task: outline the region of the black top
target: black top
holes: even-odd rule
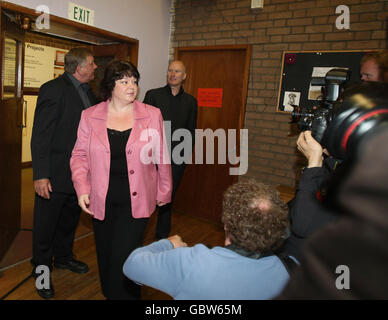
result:
[[[110,177],[113,178],[124,178],[128,179],[127,163],[126,156],[125,148],[132,129],[131,128],[127,130],[123,131],[118,131],[113,129],[107,128],[111,152]]]

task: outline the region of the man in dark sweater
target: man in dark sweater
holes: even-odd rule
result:
[[[324,226],[337,220],[337,215],[322,206],[322,202],[325,198],[325,193],[328,182],[332,176],[340,161],[325,155],[322,146],[312,136],[311,131],[305,131],[300,133],[297,142],[297,149],[307,158],[307,165],[304,169],[294,197],[288,204],[290,211],[291,226],[290,227],[290,235],[281,251],[288,255],[292,255],[299,258],[305,241],[315,232]]]
[[[301,264],[292,276],[288,285],[278,298],[283,299],[388,299],[388,282],[386,278],[388,255],[388,221],[387,216],[388,196],[388,175],[387,171],[388,155],[386,144],[388,137],[388,84],[376,82],[364,82],[348,89],[345,98],[336,109],[333,119],[325,131],[325,145],[331,156],[344,161],[330,178],[326,196],[325,207],[338,217],[335,223],[326,224],[305,241],[300,259]]]
[[[388,299],[388,283],[386,275],[388,267],[388,221],[387,216],[388,196],[388,173],[386,169],[388,161],[388,152],[385,146],[388,138],[388,130],[384,127],[365,142],[359,152],[354,158],[354,164],[351,171],[338,186],[336,191],[337,205],[336,212],[341,216],[337,223],[331,224],[316,233],[306,242],[301,259],[301,265],[292,277],[289,283],[278,299]]]
[[[186,69],[182,61],[174,61],[169,64],[167,75],[167,85],[160,88],[149,90],[146,94],[143,102],[156,107],[160,109],[165,123],[166,134],[170,150],[173,182],[173,187],[172,200],[170,204],[159,207],[158,218],[156,230],[156,239],[168,238],[171,226],[171,217],[173,200],[180,181],[183,175],[186,164],[191,161],[191,154],[194,143],[197,114],[198,110],[197,101],[193,96],[185,92],[182,86],[183,81],[186,79]]]

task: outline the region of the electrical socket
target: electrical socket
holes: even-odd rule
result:
[[[251,0],[251,9],[262,9],[264,5],[264,0]]]

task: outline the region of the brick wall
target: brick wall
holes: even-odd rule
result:
[[[304,160],[295,148],[296,137],[289,137],[290,126],[288,115],[276,112],[283,51],[304,50],[355,50],[385,48],[385,22],[388,17],[388,0],[264,0],[264,10],[250,9],[251,0],[174,0],[175,7],[171,11],[173,17],[171,48],[189,46],[207,46],[231,44],[252,44],[252,57],[249,80],[249,85],[245,119],[245,128],[249,129],[249,169],[247,175],[255,177],[269,183],[294,186]],[[350,30],[338,30],[334,24],[338,16],[335,12],[337,5],[347,5],[350,10]]]

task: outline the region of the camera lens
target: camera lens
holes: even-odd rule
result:
[[[353,156],[361,142],[367,135],[371,134],[382,126],[388,126],[388,84],[368,82],[365,82],[349,88],[349,90],[345,90],[343,101],[340,106],[334,112],[333,119],[329,124],[324,136],[324,143],[330,154],[337,159],[344,159],[348,157]]]

